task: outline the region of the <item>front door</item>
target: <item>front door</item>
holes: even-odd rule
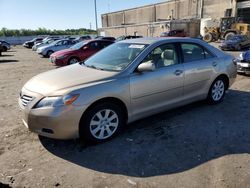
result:
[[[133,109],[133,115],[136,117],[140,117],[144,116],[148,114],[156,113],[161,111],[180,101],[183,94],[183,64],[180,64],[175,44],[165,44],[156,48],[146,57],[142,63],[153,62],[157,68],[153,71],[149,72],[137,73],[136,70],[130,78],[130,84],[131,102]]]

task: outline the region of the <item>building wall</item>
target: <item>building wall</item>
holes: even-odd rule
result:
[[[124,32],[124,35],[137,33],[138,35],[149,36],[159,36],[161,32],[168,30],[164,27],[158,27],[158,21],[163,23],[172,19],[177,20],[211,18],[219,22],[221,17],[225,17],[225,11],[228,9],[232,9],[232,16],[237,16],[237,6],[243,6],[245,12],[247,11],[250,15],[250,9],[246,11],[245,5],[250,5],[250,0],[172,0],[169,1],[141,7],[105,14],[102,15],[102,24],[103,28],[102,31],[107,31],[108,35],[115,36],[119,33],[120,35]],[[193,24],[194,32],[188,32],[193,34],[196,33],[198,24]],[[118,32],[115,32],[115,28],[119,26]],[[119,28],[125,28],[122,30]],[[250,18],[249,21],[250,24]]]
[[[200,33],[200,24],[199,20],[191,20],[179,21],[175,20],[177,21],[172,21],[156,22],[149,24],[138,24],[114,27],[108,27],[99,29],[100,33],[106,36],[109,36],[118,37],[122,35],[138,35],[146,37],[155,37],[160,36],[161,33],[170,29],[172,30],[177,29],[184,29],[188,36],[193,37],[197,37]]]
[[[203,9],[203,18],[219,18],[224,17],[226,9],[231,9],[231,7],[233,11],[232,16],[234,16],[236,7],[236,1],[234,0],[204,0]]]
[[[173,0],[160,3],[126,10],[105,14],[102,15],[102,27],[109,27],[125,25],[146,23],[162,21],[169,19],[173,16],[174,19],[178,19],[203,18],[219,18],[224,16],[226,9],[232,8],[233,12],[233,17],[236,12],[236,0]],[[203,3],[203,9],[200,8]]]

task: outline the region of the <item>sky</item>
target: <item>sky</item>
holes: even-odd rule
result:
[[[91,28],[95,30],[95,17],[94,0],[0,0],[0,29],[4,27],[11,29],[19,29],[23,28],[28,29],[36,29],[40,27],[50,29],[72,29],[85,28],[89,29],[91,23]],[[101,27],[101,14],[109,12],[117,11],[121,10],[155,3],[162,2],[165,0],[96,0],[97,4],[98,22],[98,27]]]

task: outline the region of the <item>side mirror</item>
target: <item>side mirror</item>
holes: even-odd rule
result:
[[[154,71],[155,69],[155,65],[156,64],[152,63],[152,61],[147,61],[149,62],[142,63],[138,66],[137,71],[139,72],[143,72]]]

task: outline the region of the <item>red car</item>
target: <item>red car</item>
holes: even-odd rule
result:
[[[50,57],[50,61],[57,66],[64,66],[76,63],[84,60],[91,56],[100,50],[115,42],[113,42],[108,40],[104,40],[99,39],[95,40],[83,41],[76,44],[68,49],[63,50],[53,53]]]
[[[186,37],[186,34],[184,30],[172,30],[170,31],[161,33],[160,37]]]

